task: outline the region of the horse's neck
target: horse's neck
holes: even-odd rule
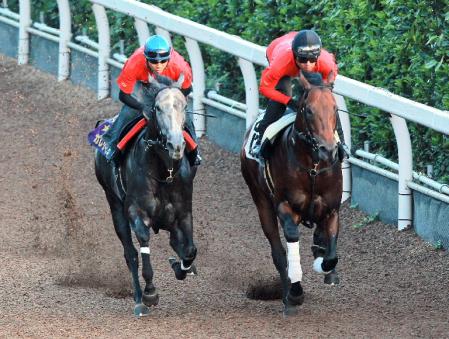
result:
[[[310,147],[305,141],[298,137],[297,133],[301,131],[297,126],[297,120],[295,123],[286,131],[284,139],[285,154],[289,157],[295,157],[296,161],[304,165],[309,166],[313,165],[313,160],[309,150]]]

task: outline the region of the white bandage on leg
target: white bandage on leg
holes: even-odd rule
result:
[[[287,250],[288,256],[287,254],[288,264],[288,276],[290,279],[292,284],[293,283],[302,281],[303,271],[302,273],[302,268],[300,262],[299,245],[299,241],[297,242],[287,242]]]
[[[148,247],[141,247],[140,249],[140,253],[143,254],[148,254],[149,256],[150,252],[150,248]]]
[[[189,270],[191,267],[192,266],[186,267],[183,265],[183,260],[181,260],[181,269],[185,271]]]
[[[331,272],[331,271],[326,272],[322,270],[323,257],[318,257],[314,260],[313,264],[313,268],[315,272],[322,274],[327,274]]]

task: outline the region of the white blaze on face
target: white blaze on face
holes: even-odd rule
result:
[[[288,276],[290,279],[292,284],[293,283],[302,281],[303,271],[302,273],[302,268],[300,262],[299,245],[299,241],[297,242],[287,242],[287,248],[288,270]]]
[[[183,134],[183,127],[185,119],[185,114],[186,100],[182,92],[175,88],[171,88],[160,91],[156,99],[156,105],[159,109],[157,115],[158,123],[162,133],[167,137],[167,144],[171,145],[169,148],[170,156],[175,159],[179,159],[183,155],[185,144]]]

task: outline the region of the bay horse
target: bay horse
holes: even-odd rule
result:
[[[156,80],[149,76],[150,85],[146,91],[149,101],[153,103],[150,112],[143,112],[148,122],[146,127],[127,148],[120,164],[119,171],[125,192],[124,196],[118,193],[112,165],[97,151],[95,155],[95,171],[98,181],[104,190],[111,212],[115,231],[124,247],[124,256],[132,277],[135,304],[134,313],[137,317],[149,314],[150,306],[157,305],[159,298],[158,293],[153,283],[153,271],[150,259],[150,227],[156,235],[160,229],[170,232],[170,244],[180,259],[180,262],[173,258],[169,260],[178,280],[184,279],[187,274],[195,272],[193,264],[197,251],[193,241],[192,202],[193,181],[196,173],[196,166],[191,167],[184,153],[185,143],[182,130],[186,120],[186,99],[180,89],[183,80],[183,76],[174,84],[170,79],[159,76]],[[143,292],[140,286],[138,270],[139,264],[138,252],[133,244],[131,229],[139,242],[142,262],[142,274],[145,284]]]
[[[330,85],[312,85],[301,72],[299,79],[300,84],[304,89],[294,123],[288,127],[278,136],[271,149],[271,153],[262,164],[246,157],[245,148],[251,129],[247,132],[240,156],[242,174],[249,188],[254,202],[257,208],[262,229],[271,246],[272,259],[281,279],[284,310],[284,314],[294,314],[297,306],[304,302],[304,292],[301,284],[302,278],[299,249],[299,223],[315,228],[313,238],[312,252],[315,259],[313,266],[315,271],[325,274],[324,282],[328,284],[337,284],[339,280],[336,270],[337,260],[337,241],[339,230],[339,211],[342,194],[342,175],[335,137],[337,106]],[[281,241],[278,225],[278,219],[282,228],[287,247],[287,256]],[[332,84],[336,78],[331,72],[327,82]]]

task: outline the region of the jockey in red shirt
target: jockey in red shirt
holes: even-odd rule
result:
[[[122,129],[132,122],[141,117],[144,110],[153,103],[146,103],[144,98],[142,101],[132,95],[137,81],[141,82],[144,86],[149,84],[148,77],[153,77],[157,74],[167,77],[174,81],[178,80],[181,74],[185,77],[180,89],[186,97],[192,91],[192,72],[189,65],[180,54],[173,49],[165,38],[159,35],[153,35],[147,39],[144,45],[137,49],[129,58],[125,64],[117,80],[120,91],[119,98],[124,104],[124,105],[117,118],[111,127],[102,137],[109,147],[107,154],[108,160],[115,160],[119,152],[117,146]],[[201,159],[196,148],[191,156],[193,160],[191,164],[199,165]],[[189,126],[189,132],[194,133],[194,126]]]
[[[333,72],[332,80],[337,75],[338,69],[333,55],[322,48],[321,39],[313,30],[302,30],[298,32],[291,32],[272,41],[267,48],[266,53],[269,65],[262,73],[259,90],[263,95],[269,99],[266,111],[262,120],[255,126],[255,130],[258,137],[251,149],[254,156],[259,156],[261,139],[267,127],[272,123],[279,119],[284,113],[288,105],[295,113],[299,106],[299,102],[292,97],[292,86],[291,81],[293,77],[297,77],[302,70],[306,76],[310,73],[319,73],[324,83],[327,84],[330,73]]]

